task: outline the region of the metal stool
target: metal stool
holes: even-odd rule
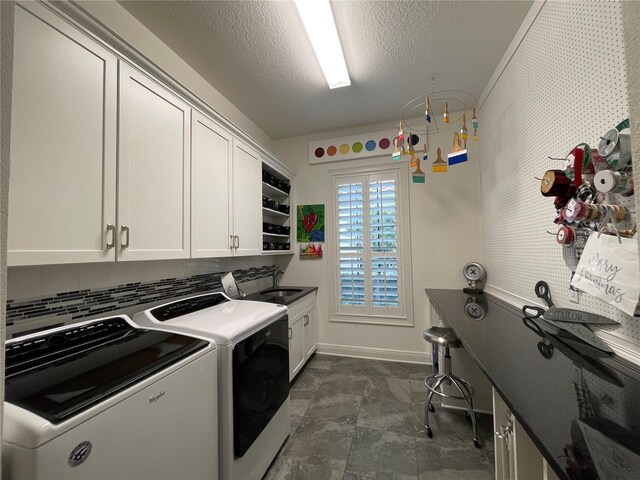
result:
[[[434,412],[435,409],[431,401],[434,394],[446,398],[465,401],[468,410],[467,415],[471,417],[474,445],[478,448],[480,448],[477,432],[476,418],[473,408],[473,400],[474,390],[473,386],[466,381],[452,374],[451,367],[451,363],[450,348],[461,348],[462,344],[460,340],[450,328],[437,326],[434,326],[423,332],[424,339],[436,347],[445,346],[444,365],[444,373],[438,373],[437,359],[434,359],[434,373],[426,377],[424,382],[428,392],[427,401],[425,405],[425,424],[427,436],[431,438],[433,434],[428,418],[429,411]],[[461,395],[450,395],[439,390],[444,383],[455,386]]]

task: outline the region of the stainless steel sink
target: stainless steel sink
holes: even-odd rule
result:
[[[292,296],[297,294],[303,291],[302,289],[291,289],[283,288],[281,289],[272,289],[261,292],[260,295],[272,297],[283,297]]]

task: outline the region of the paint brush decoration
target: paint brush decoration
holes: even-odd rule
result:
[[[447,162],[444,161],[441,156],[441,149],[439,146],[437,149],[437,158],[432,164],[432,171],[435,173],[440,173],[447,172]]]
[[[402,121],[400,121],[398,133],[397,137],[393,139],[394,149],[392,155],[392,160],[397,161],[401,159],[402,154],[404,154],[404,133],[402,125]]]
[[[478,125],[478,121],[476,113],[476,108],[474,105],[473,109],[472,126],[474,128],[473,141],[477,141],[478,139],[478,135],[477,131]]]
[[[413,157],[411,162],[409,166],[417,168],[416,169],[412,174],[412,179],[413,183],[425,183],[425,177],[426,179],[425,173],[421,170],[420,165],[420,161],[417,157]]]
[[[430,103],[429,98],[430,97],[426,96],[425,109],[425,118],[427,123],[431,123],[430,107]]]
[[[398,137],[398,141],[399,147],[403,155],[405,153],[405,149],[404,134],[402,121],[400,121],[399,126]]]
[[[462,124],[460,134],[460,136],[463,141],[463,148],[466,149],[467,147],[467,140],[469,136],[466,124],[466,115],[467,114],[463,113],[462,118]]]
[[[398,146],[398,137],[397,137],[393,139],[394,149],[392,153],[392,160],[397,161],[401,160],[401,153]]]
[[[412,158],[415,153],[414,146],[417,142],[417,136],[414,134],[409,134],[407,137],[407,145],[408,153]]]
[[[463,113],[462,118],[462,126],[461,128],[460,135],[463,140],[468,140],[469,136],[466,124],[466,114]]]
[[[448,162],[449,166],[455,165],[464,162],[468,160],[467,150],[462,148],[458,132],[454,132],[453,146],[451,151],[448,155]]]
[[[428,149],[429,149],[428,145],[429,141],[428,136],[428,126],[425,130],[425,141],[423,154],[422,159],[423,161],[427,161],[428,159]]]
[[[443,118],[444,123],[446,123],[448,124],[450,120],[449,121],[448,103],[449,102],[445,101],[445,106]]]

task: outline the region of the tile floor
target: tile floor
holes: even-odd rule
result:
[[[292,433],[262,480],[493,480],[493,446],[492,419],[490,415],[478,415],[479,435],[484,448],[478,449],[473,446],[470,423],[462,412],[439,409],[436,403],[436,412],[431,423],[434,435],[431,439],[426,436],[423,425],[424,405],[426,390],[423,380],[430,371],[429,366],[322,355],[315,355],[293,385],[291,392],[292,418]]]

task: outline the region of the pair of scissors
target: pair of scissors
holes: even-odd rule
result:
[[[543,281],[538,281],[535,286],[535,292],[537,297],[543,299],[549,308],[554,306],[550,296],[550,291],[549,287],[547,283]],[[542,317],[546,311],[546,310],[540,307],[534,306],[530,306],[526,305],[522,307],[522,311],[523,315],[530,319],[536,319]]]
[[[608,353],[612,353],[611,348],[605,343],[588,328],[582,324],[550,319],[551,315],[547,318],[543,317],[546,311],[545,309],[535,306],[528,306],[526,305],[522,307],[522,313],[527,317],[531,319],[543,318],[545,322],[552,325],[557,328],[565,330],[582,341],[600,350]],[[537,297],[543,299],[547,305],[550,310],[555,307],[551,298],[548,284],[544,281],[538,281],[535,286],[535,292]]]
[[[522,319],[525,326],[542,338],[542,340],[538,342],[537,347],[540,353],[544,358],[549,359],[553,356],[554,347],[549,340],[546,335],[544,331],[533,318],[531,318],[525,315],[526,316]]]

